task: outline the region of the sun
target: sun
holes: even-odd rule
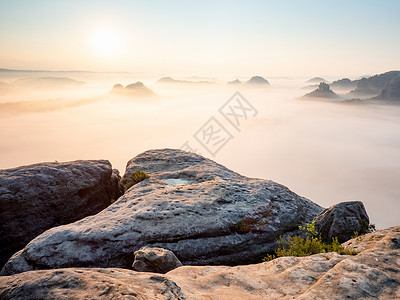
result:
[[[105,58],[112,58],[117,57],[121,50],[121,38],[118,31],[112,28],[105,27],[103,28],[99,28],[93,32],[91,41],[93,49],[97,54]]]

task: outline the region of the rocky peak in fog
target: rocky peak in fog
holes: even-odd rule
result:
[[[253,76],[251,79],[246,82],[247,84],[254,85],[270,85],[268,81],[262,77],[260,76]]]
[[[303,96],[303,97],[308,98],[338,98],[338,95],[331,90],[329,84],[325,83],[326,82],[321,82],[316,90]]]
[[[117,94],[128,95],[153,95],[154,93],[151,89],[144,85],[143,82],[138,81],[136,82],[128,85],[124,87],[120,84],[115,84],[111,92]]]

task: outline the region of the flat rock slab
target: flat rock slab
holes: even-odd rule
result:
[[[112,203],[112,199],[116,199],[120,196],[119,181],[118,175],[113,172],[110,162],[105,160],[93,160],[89,161],[77,161],[62,163],[43,163],[9,169],[0,170],[0,263],[2,267],[12,254],[21,249],[31,240],[49,228],[73,222],[83,218],[97,213]]]
[[[173,149],[148,150],[129,161],[124,179],[128,181],[131,173],[137,170],[145,171],[150,177],[129,188],[121,198],[98,214],[70,224],[50,229],[31,241],[24,249],[13,256],[2,270],[2,274],[12,274],[29,270],[68,267],[114,267],[131,268],[134,258],[133,253],[144,246],[164,248],[173,252],[183,264],[200,265],[216,265],[220,264],[233,265],[259,262],[266,252],[273,250],[276,246],[276,240],[280,235],[296,232],[299,225],[304,225],[312,220],[323,208],[307,199],[299,196],[285,187],[272,181],[245,177],[226,168],[210,160],[195,154]],[[186,184],[169,184],[168,179],[179,179],[178,183],[190,182]]]
[[[32,271],[14,275],[0,277],[0,299],[148,299],[318,299],[398,299],[400,295],[400,226],[372,233],[350,241],[343,245],[362,252],[355,256],[340,255],[336,253],[326,253],[303,257],[282,257],[269,262],[251,265],[231,267],[225,266],[184,266],[173,270],[164,275],[151,273],[142,273],[129,270],[112,268],[108,269],[92,269],[78,268]]]

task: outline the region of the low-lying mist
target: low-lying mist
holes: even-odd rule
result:
[[[186,143],[202,154],[246,176],[270,179],[285,185],[295,192],[325,207],[342,201],[355,200],[363,201],[373,223],[379,228],[397,225],[400,211],[400,189],[398,183],[400,176],[400,106],[362,105],[304,100],[299,97],[305,94],[304,81],[292,79],[268,79],[272,86],[260,88],[244,88],[222,84],[156,84],[157,78],[143,80],[145,85],[155,92],[152,97],[110,93],[114,83],[126,85],[142,78],[129,79],[126,75],[120,80],[94,80],[86,77],[83,85],[36,91],[30,87],[19,87],[17,94],[0,94],[0,168],[7,168],[44,161],[64,161],[82,159],[108,159],[123,174],[127,160],[150,148],[180,148]],[[233,137],[213,156],[194,136],[212,117]],[[249,111],[246,116],[238,117],[239,124],[235,127],[218,111],[238,89],[257,112]]]

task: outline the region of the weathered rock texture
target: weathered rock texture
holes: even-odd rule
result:
[[[97,161],[78,161],[63,163],[43,163],[4,170],[0,170],[0,265],[3,266],[13,253],[23,248],[29,241],[49,228],[72,222],[97,213],[109,205],[112,199],[117,199],[120,195],[118,175],[112,172],[111,164],[107,161],[101,160]]]
[[[180,288],[175,283],[160,275],[161,274],[144,273],[123,269],[96,269],[72,268],[70,269],[61,269],[34,271],[22,273],[14,276],[0,277],[0,299],[28,299],[32,300],[53,299],[61,300],[80,299],[162,299],[186,299]]]
[[[143,273],[121,269],[92,269],[76,268],[52,270],[31,271],[11,276],[0,277],[0,299],[231,299],[364,299],[398,299],[400,295],[400,226],[398,226],[366,235],[343,244],[361,252],[355,256],[343,256],[336,253],[326,253],[305,257],[282,257],[269,262],[251,265],[231,267],[225,266],[183,266],[165,274]]]
[[[364,234],[368,228],[369,222],[369,218],[362,202],[358,201],[353,201],[349,202],[344,202],[334,205],[320,213],[315,219],[315,228],[321,235],[325,241],[332,242],[332,237],[337,237],[339,242],[342,243],[351,239],[356,231],[360,234]]]
[[[33,240],[21,251],[13,256],[3,269],[1,274],[12,274],[29,270],[65,267],[118,267],[131,268],[133,261],[133,252],[144,246],[165,248],[173,251],[182,263],[194,265],[217,264],[235,265],[260,261],[264,254],[275,249],[277,238],[281,235],[296,232],[299,225],[305,225],[323,210],[320,206],[298,195],[281,185],[271,181],[244,177],[206,158],[180,150],[163,149],[146,151],[128,162],[127,169],[124,180],[128,181],[133,171],[140,169],[152,177],[133,186],[113,204],[96,215],[67,225],[50,229]]]
[[[162,248],[152,248],[144,247],[134,253],[135,257],[134,262],[132,268],[137,271],[143,272],[166,273],[178,267],[182,266],[182,263],[178,259],[173,252]]]

